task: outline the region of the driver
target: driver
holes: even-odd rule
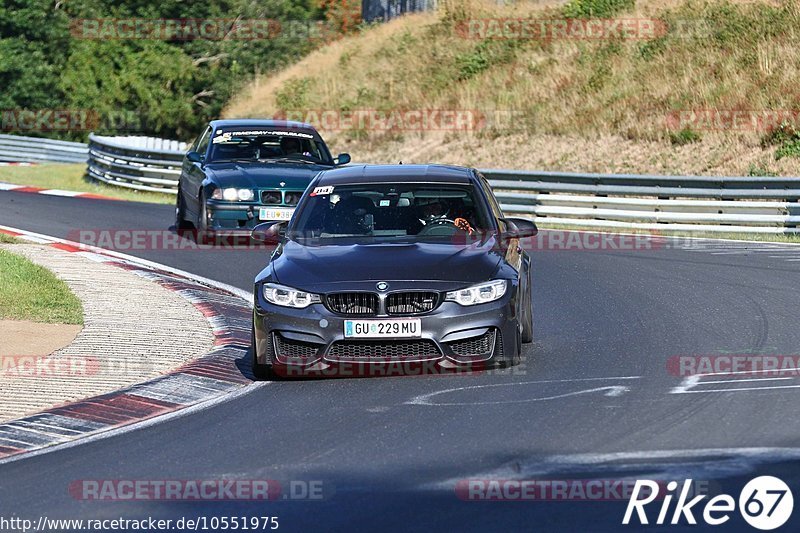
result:
[[[300,140],[293,137],[283,137],[280,143],[281,149],[286,156],[293,154],[301,153],[301,145]]]
[[[440,199],[435,201],[423,206],[422,205],[420,221],[423,225],[428,225],[439,220],[445,220],[448,213],[448,209]]]
[[[451,211],[448,205],[438,199],[433,202],[422,206],[420,212],[421,218],[418,219],[424,227],[433,224],[450,222],[459,229],[471,235],[475,232],[467,218],[460,216],[451,221],[448,217]]]

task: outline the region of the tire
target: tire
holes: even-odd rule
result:
[[[497,363],[497,368],[505,369],[513,367],[521,363],[522,361],[522,350],[521,333],[518,328],[516,331],[516,351],[512,354],[506,354],[505,350],[508,350],[508,343],[504,343],[504,358],[503,360]]]
[[[202,190],[199,195],[199,213],[195,227],[196,229],[196,240],[198,244],[213,244],[213,235],[210,234],[207,222],[208,219],[207,214],[207,206],[204,192]]]
[[[532,305],[531,288],[529,283],[526,293],[523,315],[523,324],[521,339],[523,343],[529,343],[533,342],[533,318]]]
[[[257,381],[270,380],[275,379],[270,365],[259,364],[257,358],[254,328],[251,332],[251,366],[254,377]]]
[[[175,227],[178,231],[191,229],[192,225],[185,220],[185,204],[180,188],[176,199],[176,215]]]

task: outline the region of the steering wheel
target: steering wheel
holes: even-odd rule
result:
[[[417,235],[446,236],[452,235],[456,232],[454,230],[458,229],[454,220],[446,218],[434,218],[434,219],[426,222],[424,227],[419,231]]]

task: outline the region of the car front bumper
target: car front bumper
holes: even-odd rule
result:
[[[208,231],[230,234],[248,234],[256,225],[266,222],[277,222],[277,220],[263,220],[259,218],[260,208],[293,210],[295,208],[279,205],[268,205],[257,203],[237,203],[214,200],[206,200],[206,206],[208,217]]]
[[[309,373],[325,373],[329,368],[397,364],[420,365],[424,368],[442,370],[467,367],[481,368],[501,363],[511,363],[519,352],[519,321],[516,313],[515,296],[508,293],[496,302],[464,307],[454,302],[443,302],[431,312],[416,316],[376,316],[365,320],[420,318],[421,334],[419,338],[401,338],[362,339],[344,338],[345,320],[362,319],[333,313],[322,304],[313,304],[303,310],[270,305],[259,295],[254,311],[254,327],[256,358],[257,364],[305,370]]]

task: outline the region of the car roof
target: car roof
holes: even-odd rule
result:
[[[216,129],[222,127],[264,127],[275,128],[312,130],[316,133],[315,129],[311,124],[300,122],[283,120],[269,119],[219,119],[210,122],[211,128]]]
[[[474,170],[465,167],[442,165],[400,165],[355,165],[324,171],[318,176],[317,186],[328,185],[366,183],[364,182],[424,182],[468,184],[474,180]]]

